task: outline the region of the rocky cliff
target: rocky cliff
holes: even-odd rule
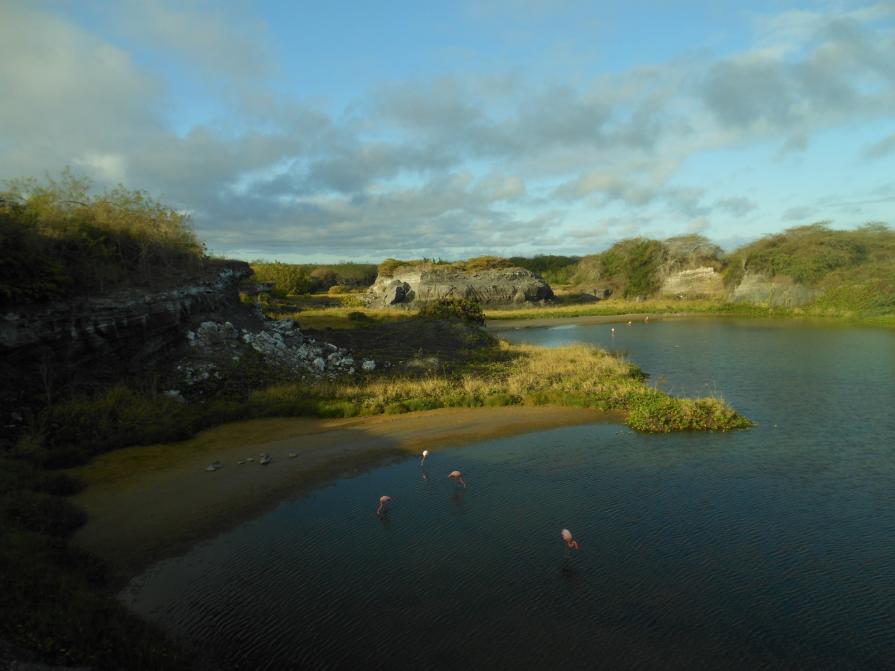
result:
[[[421,268],[411,267],[398,267],[388,276],[379,275],[365,296],[366,305],[373,307],[408,306],[445,298],[463,298],[476,300],[482,305],[507,305],[546,300],[553,297],[553,290],[538,274],[518,267],[471,271],[466,271],[455,268],[438,266]]]
[[[103,370],[114,376],[144,370],[168,350],[182,343],[189,326],[208,316],[224,312],[239,305],[238,282],[252,273],[247,263],[235,262],[217,263],[204,279],[179,288],[155,292],[129,290],[94,298],[11,307],[0,313],[0,376],[4,380],[0,402],[9,407],[29,404],[37,393],[47,400],[65,384],[80,379],[87,383],[102,376]]]
[[[713,266],[690,268],[671,273],[666,276],[659,291],[660,294],[685,298],[706,297],[720,297],[727,294],[721,273],[717,272]]]

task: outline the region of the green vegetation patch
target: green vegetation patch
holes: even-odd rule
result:
[[[272,282],[275,287],[275,295],[282,297],[321,292],[345,293],[367,287],[375,281],[377,265],[346,262],[326,265],[310,264],[294,264],[278,262],[254,261],[250,264],[254,272],[253,282]]]
[[[92,195],[90,182],[66,170],[58,180],[47,178],[43,183],[33,179],[10,180],[0,195],[0,304],[25,303],[66,298],[78,295],[101,293],[122,286],[167,286],[197,274],[205,262],[205,248],[189,227],[187,216],[158,202],[143,191],[130,191],[120,186],[98,195]]]
[[[881,270],[890,274],[895,266],[895,231],[882,224],[868,224],[854,230],[833,230],[825,222],[791,228],[779,234],[767,236],[734,252],[725,274],[725,282],[730,286],[737,284],[746,272],[760,273],[771,277],[782,275],[807,286],[822,287],[825,279],[838,270],[850,270],[860,280],[874,279]],[[840,274],[839,281],[847,278]]]

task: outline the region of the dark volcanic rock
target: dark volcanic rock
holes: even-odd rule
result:
[[[101,297],[7,308],[0,316],[0,375],[5,380],[0,401],[9,407],[28,403],[36,392],[48,398],[68,381],[79,376],[89,378],[102,377],[102,371],[108,370],[111,376],[140,371],[153,364],[158,357],[181,343],[190,323],[203,316],[239,306],[238,282],[252,273],[247,263],[229,262],[218,266],[213,276],[191,285],[160,292],[123,291]]]

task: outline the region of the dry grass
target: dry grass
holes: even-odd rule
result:
[[[486,319],[496,320],[505,319],[532,319],[616,315],[646,313],[650,314],[663,313],[751,313],[756,309],[752,306],[747,306],[721,303],[715,300],[684,300],[659,298],[641,301],[614,299],[592,303],[523,308],[494,308],[485,310]]]
[[[647,385],[640,370],[628,362],[593,346],[578,343],[555,349],[501,342],[493,361],[458,373],[432,372],[422,377],[375,378],[363,381],[328,381],[309,385],[287,384],[270,387],[253,395],[251,402],[260,406],[283,406],[309,399],[318,399],[318,412],[324,416],[349,416],[404,412],[445,407],[519,405],[552,405],[623,410],[629,412],[629,425],[644,431],[698,430],[724,430],[749,426],[751,422],[739,416],[720,399],[677,399]]]

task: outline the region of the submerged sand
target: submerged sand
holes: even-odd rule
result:
[[[441,445],[454,445],[537,430],[579,424],[623,421],[620,413],[577,408],[512,407],[447,409],[407,414],[344,419],[281,418],[246,421],[215,427],[181,443],[129,448],[104,454],[89,464],[72,471],[89,485],[76,499],[88,514],[88,521],[74,539],[81,547],[111,562],[119,581],[136,575],[158,560],[185,552],[194,543],[229,529],[276,506],[280,502],[301,497],[316,486]],[[263,466],[256,460],[263,451],[273,458],[271,465]],[[209,473],[204,468],[215,460],[225,464],[222,469]],[[255,462],[239,465],[238,460],[253,457]]]

